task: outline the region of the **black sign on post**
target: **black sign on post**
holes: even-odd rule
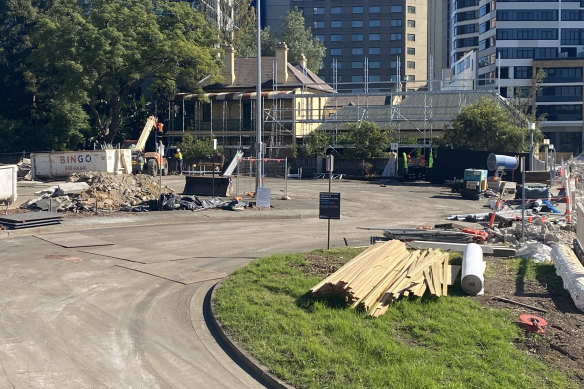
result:
[[[319,213],[319,219],[340,219],[340,193],[330,192],[320,192]]]

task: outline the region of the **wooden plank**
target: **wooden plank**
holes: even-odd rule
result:
[[[397,275],[399,271],[400,265],[405,266],[402,262],[411,257],[407,251],[404,253],[400,253],[399,257],[394,257],[392,263],[394,264],[387,271],[377,275],[371,279],[366,280],[354,293],[359,297],[354,304],[355,306],[360,303],[362,303],[366,309],[385,293],[387,286]]]
[[[447,296],[448,292],[448,283],[447,279],[448,277],[449,257],[445,256],[442,266],[442,295]]]
[[[423,271],[424,277],[425,277],[425,281],[429,289],[432,294],[436,294],[435,291],[433,282],[431,277],[430,270],[429,268]]]
[[[373,256],[376,251],[382,249],[384,243],[379,243],[381,244],[376,244],[365,250],[349,261],[335,272],[324,279],[316,285],[309,290],[313,295],[318,293],[318,290],[324,285],[328,283],[333,285],[340,281],[343,275],[350,271],[352,271],[354,266],[359,262],[363,260],[368,257]]]

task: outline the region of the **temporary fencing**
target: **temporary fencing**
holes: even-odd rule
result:
[[[262,176],[264,179],[263,186],[268,186],[271,190],[272,196],[277,195],[281,193],[281,196],[287,196],[288,164],[287,158],[263,158],[263,169]],[[248,157],[238,158],[238,165],[235,171],[233,179],[233,184],[235,192],[238,196],[244,194],[251,192],[255,192],[256,188],[257,168],[256,158]]]

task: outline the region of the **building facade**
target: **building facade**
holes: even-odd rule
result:
[[[477,5],[475,0],[453,0],[451,5],[452,43],[450,54],[451,72],[456,81],[461,65],[460,59],[472,50],[476,50],[476,88],[496,89],[504,98],[526,101],[534,107],[539,127],[560,152],[571,152],[575,154],[582,152],[582,140],[583,124],[582,119],[583,95],[582,67],[584,63],[584,0],[479,0]],[[465,72],[463,76],[468,78],[469,74]]]
[[[428,73],[428,0],[393,0],[389,1],[371,0],[356,4],[347,0],[330,1],[316,0],[286,0],[266,3],[266,23],[270,25],[275,22],[277,16],[285,9],[281,4],[289,4],[290,9],[297,6],[303,13],[307,28],[311,29],[313,35],[322,41],[327,50],[323,66],[317,74],[329,84],[334,85],[339,92],[352,93],[387,91],[396,87],[398,81],[404,82],[405,88],[413,90],[427,87]]]

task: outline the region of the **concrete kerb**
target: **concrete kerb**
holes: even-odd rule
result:
[[[220,281],[213,286],[209,303],[207,305],[209,321],[225,346],[232,356],[235,356],[239,362],[253,374],[256,379],[269,388],[278,389],[293,389],[294,387],[282,381],[273,375],[268,368],[264,366],[244,349],[240,347],[225,333],[223,325],[216,315],[215,310],[216,291],[223,281]]]
[[[309,217],[300,213],[279,210],[261,211],[236,211],[237,215],[228,211],[210,210],[194,212],[188,211],[161,211],[162,218],[157,219],[153,219],[154,213],[141,213],[120,215],[120,217],[134,217],[142,219],[138,221],[122,221],[109,223],[104,216],[105,222],[95,223],[91,223],[92,219],[100,218],[100,216],[95,216],[91,215],[86,217],[87,223],[81,223],[69,224],[65,223],[53,225],[13,230],[0,230],[0,239],[46,233],[95,230],[96,229],[128,227],[142,227],[164,225],[186,225],[196,223],[206,223],[218,220],[225,221],[258,220],[291,219],[305,219]],[[208,212],[218,212],[209,216]],[[220,216],[219,212],[226,213]],[[194,218],[186,219],[193,216],[197,216]]]

